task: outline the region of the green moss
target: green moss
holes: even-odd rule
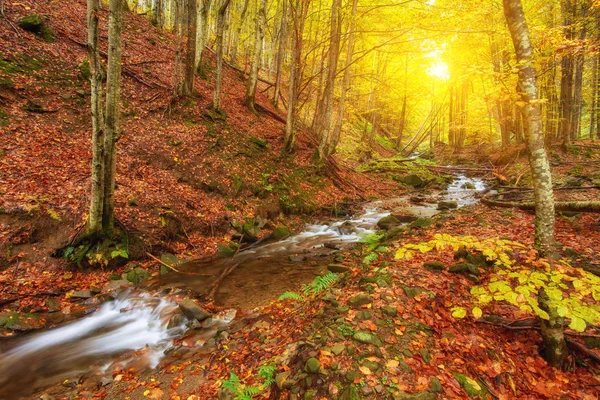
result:
[[[487,391],[484,386],[483,386],[477,381],[466,376],[466,375],[456,372],[453,373],[455,378],[468,395],[468,396],[472,398],[476,396],[480,396],[481,398],[485,398]]]
[[[79,70],[80,74],[84,79],[89,81],[91,78],[91,72],[90,63],[88,58],[85,58],[79,65]]]
[[[21,28],[34,34],[41,38],[45,41],[51,43],[55,40],[51,30],[45,23],[42,18],[39,14],[31,14],[21,18],[17,23]]]

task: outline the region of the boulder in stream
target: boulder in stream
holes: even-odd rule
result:
[[[442,200],[438,202],[437,209],[440,210],[447,210],[454,209],[458,208],[458,204],[457,201]]]
[[[377,223],[378,228],[382,229],[383,230],[388,230],[399,225],[400,225],[401,222],[394,216],[393,215],[389,215],[380,219]]]
[[[406,214],[392,214],[392,216],[396,218],[399,222],[404,223],[409,223],[414,221],[418,219],[418,217],[414,215]]]
[[[182,300],[179,304],[181,310],[185,316],[191,319],[195,319],[199,321],[204,321],[212,315],[200,306],[195,300],[188,298]]]
[[[407,185],[417,188],[423,187],[426,183],[422,178],[415,174],[411,174],[402,178],[402,182]]]
[[[348,235],[352,234],[356,232],[356,228],[351,222],[347,221],[343,222],[338,228],[339,233],[343,235]]]

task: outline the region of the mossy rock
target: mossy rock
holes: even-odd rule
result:
[[[88,81],[91,79],[91,71],[90,62],[88,58],[85,58],[79,65],[79,70],[81,77]]]
[[[130,282],[136,285],[137,285],[143,282],[150,277],[150,273],[144,269],[140,267],[135,267],[126,272],[126,279]]]
[[[481,274],[479,267],[469,263],[461,263],[453,265],[449,268],[449,272],[455,273],[470,274],[477,276],[480,276]]]
[[[385,230],[389,230],[394,227],[400,225],[400,221],[395,217],[391,215],[390,215],[380,219],[377,223],[377,227],[380,229]]]
[[[401,285],[402,288],[404,292],[407,297],[412,298],[416,297],[419,294],[425,291],[423,288],[419,287],[412,287],[404,285]]]
[[[412,228],[426,228],[432,225],[434,221],[430,218],[419,218],[411,223],[410,223],[409,227]]]
[[[381,340],[374,334],[368,332],[364,332],[358,331],[360,332],[355,332],[352,338],[356,341],[360,343],[367,344],[372,344],[376,346],[382,346],[383,344]]]
[[[275,240],[281,240],[286,238],[290,236],[291,234],[290,229],[286,226],[282,225],[275,228],[271,234],[271,237]]]
[[[361,400],[362,398],[354,384],[350,384],[352,385],[347,386],[341,393],[337,399],[338,400]],[[348,372],[352,372],[354,371],[350,371]]]
[[[19,19],[17,23],[21,28],[29,32],[33,33],[47,42],[51,43],[55,40],[51,30],[45,23],[42,18],[40,14],[30,14]]]
[[[430,261],[424,263],[423,266],[425,269],[436,272],[445,270],[446,269],[445,265],[441,262],[437,261]]]
[[[360,306],[372,303],[372,299],[368,294],[364,293],[360,293],[348,299],[348,304],[353,307],[360,307]]]
[[[217,250],[219,255],[225,257],[233,257],[237,252],[239,245],[235,242],[230,242],[228,245],[219,243],[217,245]]]
[[[415,188],[419,188],[424,186],[427,184],[426,183],[422,178],[415,174],[411,174],[402,178],[402,182],[407,185]]]
[[[463,189],[474,190],[476,189],[475,185],[471,182],[465,182],[465,183],[461,185],[462,190]]]
[[[310,374],[314,374],[318,373],[321,367],[321,365],[320,361],[316,358],[312,357],[307,360],[305,366],[305,371]]]

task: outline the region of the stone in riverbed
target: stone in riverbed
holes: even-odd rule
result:
[[[407,185],[417,188],[422,187],[426,184],[425,183],[422,178],[417,175],[413,174],[410,174],[402,178],[402,182]]]
[[[191,319],[195,319],[199,321],[203,321],[211,316],[209,312],[205,310],[195,301],[191,299],[187,298],[179,302],[179,307],[185,316]]]
[[[414,221],[418,219],[418,217],[414,215],[404,214],[393,214],[393,218],[394,216],[399,222],[404,223],[409,223]]]
[[[388,230],[399,225],[400,225],[401,222],[395,217],[391,215],[390,215],[380,219],[377,223],[377,227],[380,229],[384,230]]]
[[[447,210],[454,209],[458,208],[458,204],[457,201],[453,201],[441,200],[443,201],[439,201],[437,207],[438,210]]]
[[[351,222],[347,221],[343,222],[338,228],[338,231],[343,235],[349,235],[355,233],[357,229],[356,228]]]
[[[81,290],[72,293],[71,298],[75,298],[86,299],[91,298],[93,295],[91,291],[92,290]]]

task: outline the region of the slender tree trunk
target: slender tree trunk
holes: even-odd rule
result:
[[[296,136],[296,121],[299,103],[299,92],[302,75],[302,57],[303,37],[304,27],[307,15],[309,0],[290,0],[290,8],[292,23],[292,58],[290,68],[290,77],[288,103],[288,109],[285,134],[284,137],[284,144],[285,150],[289,153],[293,152]]]
[[[278,40],[278,46],[276,58],[276,67],[274,91],[273,103],[275,108],[277,108],[281,89],[281,80],[282,70],[287,44],[288,19],[288,0],[283,0],[282,5],[282,12]]]
[[[529,159],[533,177],[536,214],[535,227],[535,242],[543,257],[554,253],[554,205],[551,173],[545,149],[542,128],[541,110],[538,100],[536,78],[536,73],[532,66],[533,62],[533,50],[521,2],[520,0],[503,0],[505,15],[517,57],[519,72],[519,90],[524,104],[523,109],[527,124],[527,144],[529,151]],[[547,362],[554,367],[562,367],[568,354],[563,329],[563,321],[558,314],[550,305],[550,300],[543,290],[539,295],[540,308],[544,309],[549,315],[549,320],[541,319],[541,332],[544,342],[544,349],[543,354]]]
[[[256,113],[255,104],[256,89],[262,56],[262,48],[264,37],[264,31],[266,23],[266,0],[260,0],[260,4],[256,21],[256,33],[252,63],[249,76],[247,82],[245,96],[245,104],[252,112]]]
[[[455,143],[455,108],[454,84],[451,84],[449,90],[449,102],[448,125],[448,142],[449,146],[454,147]]]
[[[571,135],[571,140],[575,140],[581,136],[581,117],[583,105],[583,81],[585,62],[585,55],[583,51],[579,51],[574,58],[575,75],[574,80],[573,109],[573,127]],[[581,21],[585,20],[587,9],[587,5],[582,2],[580,6],[579,16]],[[580,43],[584,42],[586,34],[585,24],[583,24],[579,29],[579,33],[578,38]]]
[[[318,150],[320,159],[324,159],[329,155],[331,128],[331,122],[333,111],[333,98],[335,83],[335,78],[337,74],[337,65],[340,51],[341,29],[342,20],[341,13],[342,0],[332,0],[331,25],[328,68],[327,75],[323,97],[323,108],[322,118],[319,122],[318,126],[318,130],[320,138],[320,142]]]
[[[184,46],[185,28],[185,11],[188,0],[173,0],[175,3],[175,23],[174,27],[176,35],[175,46],[174,82],[174,93],[176,97],[182,97],[185,93],[185,68],[184,57],[185,51]]]
[[[573,126],[573,55],[569,53],[563,56],[561,62],[561,81],[560,104],[560,135],[563,141],[563,146],[568,147],[571,143],[571,138]],[[574,5],[571,0],[561,0],[561,9],[563,18],[565,37],[569,40],[573,40],[573,31],[571,26]]]
[[[222,80],[223,58],[223,47],[225,24],[225,16],[231,0],[222,0],[222,2],[218,12],[217,21],[216,53],[216,64],[215,87],[213,95],[213,99],[212,108],[216,111],[221,111],[221,88]]]
[[[247,10],[248,10],[249,0],[245,0],[242,11],[240,16],[240,20],[234,35],[233,38],[231,58],[231,63],[236,66],[237,63],[237,55],[239,42],[239,38],[245,21]],[[262,28],[264,33],[264,25]],[[256,44],[255,46],[255,52],[256,50]]]
[[[598,117],[597,110],[598,91],[598,87],[597,79],[598,81],[597,67],[598,59],[596,55],[592,55],[592,82],[590,108],[590,119],[589,132],[589,136],[593,141],[596,130],[596,118]]]
[[[110,0],[109,9],[109,28],[108,33],[109,39],[108,54],[106,106],[106,130],[104,140],[104,188],[103,229],[104,234],[109,236],[112,235],[114,224],[114,199],[116,166],[116,156],[117,152],[116,143],[119,139],[120,135],[120,97],[121,75],[121,38],[122,20],[121,16],[122,10],[121,4],[119,0]]]
[[[197,10],[196,42],[195,67],[195,72],[200,75],[202,72],[202,59],[205,47],[208,43],[209,21],[210,10],[212,6],[212,0],[199,0]]]
[[[347,92],[349,88],[351,75],[350,72],[350,68],[352,64],[354,49],[354,34],[356,21],[357,5],[358,0],[352,0],[352,9],[348,37],[346,60],[340,97],[338,108],[338,114],[327,150],[327,154],[334,154],[340,138],[345,112],[345,105]]]
[[[98,43],[98,24],[100,4],[100,0],[87,0],[88,39],[87,42],[91,76],[91,103],[92,125],[92,151],[91,198],[87,232],[96,235],[102,231],[102,215],[104,191],[103,166],[102,158],[104,141],[104,122],[102,102],[102,92],[103,70],[100,58]]]
[[[197,21],[196,0],[186,0],[187,4],[187,41],[185,63],[185,77],[184,81],[183,94],[187,96],[192,95],[195,75],[195,66],[196,44],[197,35],[196,37]]]

